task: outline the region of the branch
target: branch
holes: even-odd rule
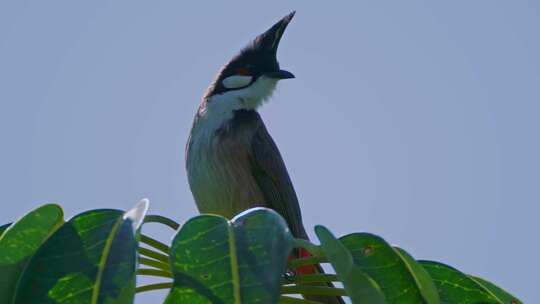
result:
[[[170,227],[171,228],[176,231],[180,226],[177,222],[169,218],[163,216],[157,215],[147,215],[145,218],[143,223],[160,223]]]
[[[303,299],[290,297],[286,296],[281,296],[279,302],[277,303],[282,304],[321,304],[321,302],[316,301],[312,301]]]
[[[137,275],[151,276],[167,278],[173,278],[173,276],[171,272],[170,271],[166,271],[159,269],[155,269],[143,268],[137,270]]]
[[[345,289],[341,288],[327,287],[316,286],[296,285],[291,286],[281,286],[281,294],[292,294],[313,295],[336,296],[347,296]]]
[[[147,248],[140,247],[139,250],[139,252],[140,254],[145,256],[156,260],[166,264],[168,265],[169,263],[169,256],[159,253]]]
[[[283,280],[284,284],[288,284],[295,283],[299,284],[304,283],[325,283],[335,281],[339,281],[337,275],[331,274],[308,274],[304,275],[297,275],[289,277]]]
[[[170,265],[162,262],[147,258],[143,257],[139,257],[139,263],[143,265],[153,267],[158,269],[161,270],[170,272]]]
[[[156,249],[157,249],[166,254],[169,255],[170,249],[170,247],[165,244],[146,235],[142,234],[141,235],[141,242],[146,244]]]
[[[328,262],[326,258],[325,257],[311,256],[311,257],[295,259],[289,260],[288,265],[288,266],[292,268],[300,266],[309,265],[311,265]]]
[[[324,255],[321,248],[307,240],[301,239],[295,239],[295,247],[298,247],[306,249],[310,254],[314,256],[323,257]]]
[[[165,283],[160,283],[145,285],[137,287],[135,290],[136,293],[140,293],[155,290],[166,289],[170,289],[173,287],[173,283],[171,282],[167,282]]]

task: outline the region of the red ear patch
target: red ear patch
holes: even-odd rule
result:
[[[251,74],[250,70],[244,67],[239,67],[241,68],[237,68],[235,72],[236,72],[237,75],[240,75],[247,76]]]

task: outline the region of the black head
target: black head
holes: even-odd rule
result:
[[[276,56],[280,40],[287,26],[293,18],[295,11],[284,17],[265,32],[257,37],[237,55],[228,62],[222,69],[214,82],[207,92],[206,97],[232,90],[236,90],[248,87],[250,85],[263,75],[268,78],[281,79],[294,78],[293,74],[287,71],[281,70]]]

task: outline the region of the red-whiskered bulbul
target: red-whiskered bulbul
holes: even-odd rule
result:
[[[204,95],[195,117],[186,148],[186,165],[190,187],[200,212],[217,214],[230,218],[247,209],[259,206],[270,208],[276,211],[285,218],[293,235],[298,238],[308,239],[303,223],[297,197],[283,160],[277,147],[267,130],[257,110],[272,94],[279,80],[293,78],[293,74],[280,68],[276,55],[279,43],[284,31],[294,15],[293,11],[256,38],[222,68]],[[326,303],[344,303],[340,297],[308,297]],[[323,272],[320,267],[312,268],[312,272]],[[297,255],[304,255],[300,251]]]

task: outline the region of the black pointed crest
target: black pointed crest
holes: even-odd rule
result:
[[[275,24],[268,30],[255,38],[251,47],[259,51],[267,53],[271,55],[276,56],[279,43],[284,32],[287,26],[290,22],[295,14],[294,10]]]

